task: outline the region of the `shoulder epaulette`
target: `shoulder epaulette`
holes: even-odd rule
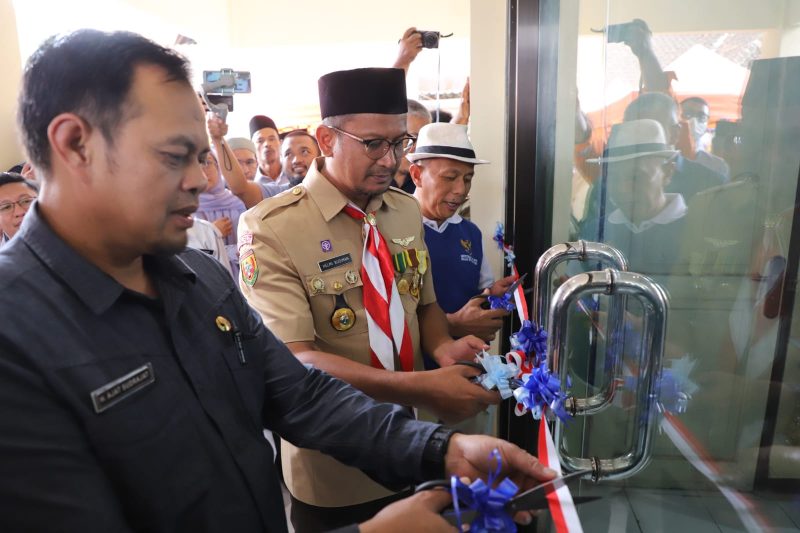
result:
[[[263,200],[251,209],[253,215],[263,220],[277,209],[288,206],[297,202],[307,194],[306,188],[301,185],[297,185],[275,196]]]

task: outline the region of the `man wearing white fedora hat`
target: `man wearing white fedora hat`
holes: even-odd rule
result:
[[[435,291],[439,304],[447,314],[451,335],[458,336],[472,334],[490,341],[502,324],[502,317],[508,313],[504,310],[483,309],[481,305],[486,300],[471,298],[482,291],[498,296],[503,294],[513,281],[513,276],[495,282],[490,266],[483,253],[481,231],[475,224],[460,217],[458,210],[468,197],[474,173],[474,165],[489,163],[477,158],[467,134],[467,126],[448,123],[432,123],[420,129],[415,152],[406,155],[411,164],[409,170],[410,176],[416,186],[415,195],[420,204],[425,230],[425,238],[431,258]],[[425,364],[430,368],[435,368],[435,361],[426,358]]]
[[[678,193],[666,193],[665,189],[675,169],[675,158],[678,153],[667,141],[665,133],[660,123],[651,119],[640,119],[615,125],[612,129],[608,145],[602,156],[592,161],[602,165],[601,179],[605,181],[605,185],[611,205],[609,214],[601,216],[599,221],[589,221],[592,228],[598,223],[602,241],[617,247],[629,260],[631,269],[646,274],[669,274],[678,259],[687,206],[683,196]],[[582,237],[596,240],[597,234]]]

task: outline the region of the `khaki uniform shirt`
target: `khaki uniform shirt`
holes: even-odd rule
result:
[[[275,335],[286,343],[304,341],[315,342],[320,350],[342,356],[366,365],[371,364],[367,320],[363,304],[361,269],[363,246],[362,224],[342,211],[349,201],[320,171],[325,158],[318,158],[302,184],[260,203],[242,216],[239,225],[240,285],[245,296]],[[284,475],[287,486],[294,497],[311,505],[333,507],[353,505],[388,496],[392,493],[360,472],[316,451],[296,448],[283,440],[282,455]],[[385,239],[392,255],[413,250],[426,252],[420,207],[413,197],[392,187],[386,193],[371,200],[365,212],[375,212],[378,228]],[[422,370],[422,362],[417,307],[436,302],[430,265],[422,275],[411,265],[403,273],[395,272],[395,280],[399,287],[410,288],[416,279],[420,281],[419,291],[401,290],[401,298],[414,349],[414,368]],[[355,320],[351,328],[340,332],[332,324],[333,313],[343,303],[355,313]],[[395,355],[395,369],[402,368]]]

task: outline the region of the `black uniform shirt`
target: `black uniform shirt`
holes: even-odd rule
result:
[[[286,531],[285,517],[270,446],[261,433],[264,426],[299,446],[318,449],[362,470],[394,489],[422,479],[422,449],[437,426],[413,421],[401,407],[378,404],[350,386],[316,370],[307,370],[265,327],[234,286],[229,274],[215,261],[192,249],[173,256],[145,256],[143,263],[158,287],[159,300],[130,291],[80,256],[52,231],[33,206],[16,238],[0,251],[0,306],[3,310],[0,331],[0,531]]]

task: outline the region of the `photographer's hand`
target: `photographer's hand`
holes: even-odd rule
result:
[[[423,48],[421,35],[415,27],[410,27],[405,32],[399,42],[398,56],[393,65],[394,68],[401,68],[407,73],[410,65],[414,60]]]
[[[220,164],[220,170],[230,191],[240,199],[247,208],[253,207],[263,199],[263,191],[259,185],[247,180],[243,171],[231,149],[223,139],[228,132],[228,125],[219,116],[212,112],[207,112],[206,117],[207,131]],[[224,233],[223,228],[217,227]]]
[[[213,140],[219,140],[224,138],[228,132],[228,126],[217,114],[210,112],[206,112],[206,124],[209,137]]]
[[[641,19],[634,19],[627,27],[624,43],[629,46],[631,50],[638,59],[641,71],[643,89],[652,92],[670,92],[670,81],[663,69],[653,49],[652,40],[652,33],[645,21]]]

